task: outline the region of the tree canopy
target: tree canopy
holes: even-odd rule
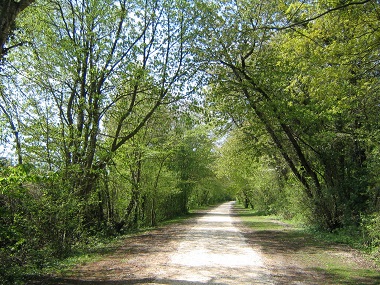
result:
[[[0,73],[0,139],[1,143],[0,180],[0,245],[0,278],[12,283],[25,266],[30,268],[43,267],[49,254],[64,258],[77,244],[89,242],[97,237],[118,235],[140,227],[153,226],[163,220],[187,213],[190,208],[232,199],[263,212],[283,215],[329,231],[356,226],[374,247],[379,246],[380,149],[379,44],[379,4],[374,0],[352,1],[201,1],[53,0],[10,0],[0,2]]]

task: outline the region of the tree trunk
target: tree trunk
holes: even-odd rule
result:
[[[0,108],[3,112],[7,119],[12,132],[14,136],[14,140],[17,158],[18,159],[18,163],[20,166],[23,162],[22,153],[21,143],[19,135],[19,131],[18,131],[16,126],[11,115],[10,114],[5,108],[4,106],[0,104]]]
[[[253,78],[249,76],[245,69],[245,57],[242,57],[242,67],[240,68],[235,65],[229,63],[221,62],[232,70],[238,82],[242,84],[242,91],[250,106],[260,120],[264,125],[268,133],[280,151],[283,157],[294,174],[304,187],[305,191],[313,206],[314,215],[319,218],[326,229],[332,230],[340,226],[338,218],[336,214],[336,207],[331,208],[331,201],[323,194],[322,187],[318,176],[312,167],[300,145],[293,133],[291,127],[284,123],[278,109],[272,105],[272,100],[268,93],[257,84]],[[282,134],[286,136],[290,148],[288,151],[280,140],[280,136],[274,129],[271,122],[259,108],[254,100],[252,99],[251,92],[255,92],[261,95],[263,100],[266,102],[273,113],[272,119],[280,125]],[[301,166],[303,171],[300,171],[297,167],[297,165]],[[246,88],[245,81],[251,85]],[[294,152],[294,159],[290,154]],[[312,182],[312,185],[308,182]]]
[[[15,21],[20,12],[21,12],[36,0],[21,0],[16,2],[15,0],[2,0],[0,3],[0,62],[10,48],[6,48],[5,45],[11,34],[15,26]]]

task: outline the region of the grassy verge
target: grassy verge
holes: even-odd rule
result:
[[[128,234],[115,237],[93,238],[93,240],[87,244],[80,245],[72,250],[69,256],[63,259],[56,259],[52,258],[42,269],[30,270],[26,273],[28,280],[29,276],[38,276],[55,275],[64,276],[69,275],[74,266],[84,264],[91,262],[95,262],[101,260],[104,255],[109,254],[113,252],[122,245],[124,240],[129,237],[136,235],[150,229],[144,229]]]
[[[243,209],[241,206],[237,205],[235,210],[238,215],[246,226],[250,228],[252,232],[248,237],[251,243],[260,246],[264,254],[275,260],[277,277],[280,281],[285,282],[286,278],[300,278],[296,281],[303,282],[303,284],[380,284],[380,268],[362,252],[356,250],[344,243],[344,240],[353,241],[347,237],[332,234],[311,232],[310,230],[285,222],[275,216],[265,216],[252,210]]]

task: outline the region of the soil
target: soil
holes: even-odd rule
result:
[[[240,284],[335,284],[336,278],[318,269],[318,253],[323,249],[314,248],[305,240],[285,238],[286,231],[256,231],[245,226],[234,213],[233,202],[229,202],[204,213],[198,217],[189,219],[180,223],[164,226],[134,237],[127,238],[121,247],[117,248],[113,253],[107,255],[100,261],[79,265],[72,270],[69,277],[47,277],[32,281],[28,284],[55,284],[60,285],[95,284],[175,284],[179,285],[202,284],[213,284],[217,285]],[[334,257],[338,256],[361,266],[368,266],[363,258],[356,252],[346,247],[332,246],[327,249]],[[338,284],[374,284],[373,279],[369,280],[363,278],[352,281],[357,283],[344,282]],[[308,251],[309,260],[299,257],[299,251]]]

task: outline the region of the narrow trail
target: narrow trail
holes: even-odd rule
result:
[[[195,225],[188,230],[167,265],[159,273],[153,284],[242,284],[273,284],[270,280],[270,276],[264,265],[263,259],[259,251],[255,250],[246,243],[245,239],[238,228],[234,226],[231,214],[231,209],[233,202],[228,202],[216,208],[197,220]],[[163,283],[159,280],[167,280]]]

